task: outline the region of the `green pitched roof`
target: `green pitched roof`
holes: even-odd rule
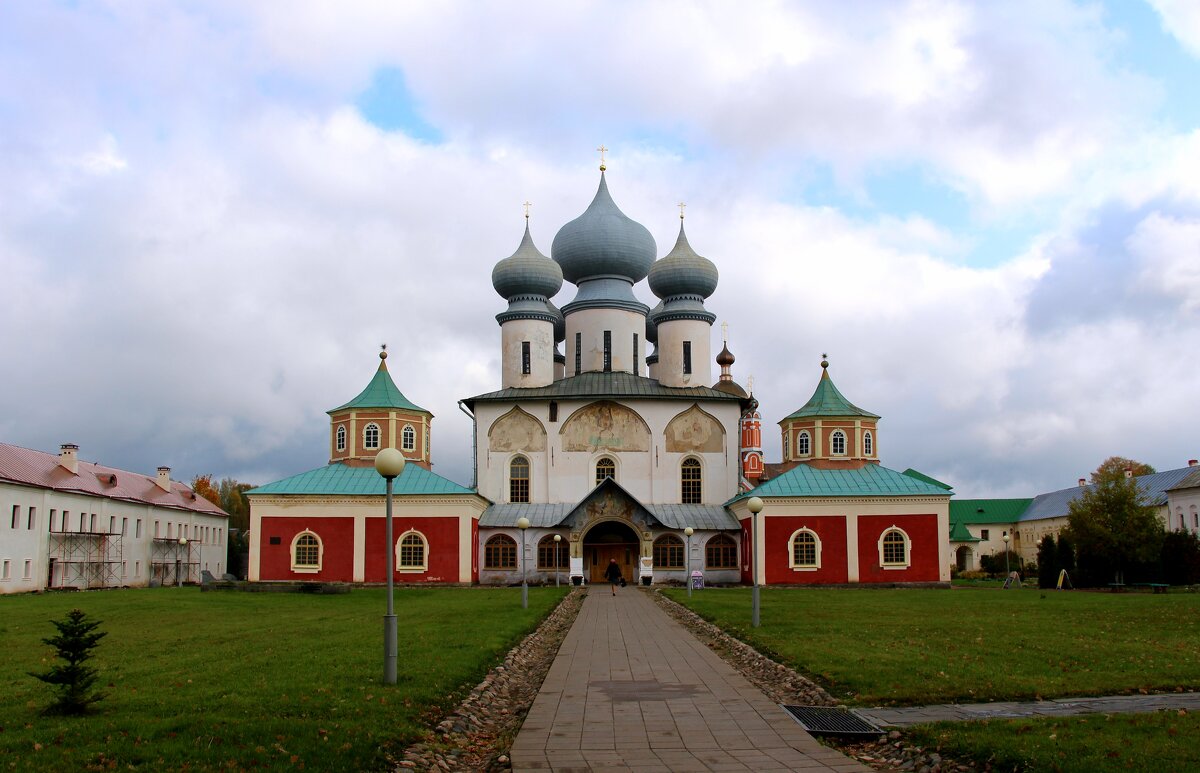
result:
[[[904,474],[937,486],[949,491],[950,491],[954,488],[950,485],[945,483],[924,474],[912,468],[908,468],[902,473]]]
[[[586,372],[578,375],[560,379],[547,386],[522,388],[512,387],[468,398],[463,401],[473,411],[475,402],[516,401],[530,399],[608,399],[631,398],[654,399],[681,399],[739,401],[744,398],[704,386],[676,388],[663,386],[657,380],[622,372]]]
[[[869,418],[879,419],[880,417],[851,404],[840,392],[833,383],[828,374],[827,363],[822,362],[822,374],[816,389],[807,403],[798,410],[787,416],[784,420],[809,417],[839,417],[858,416]]]
[[[1011,499],[974,499],[952,500],[950,504],[950,517],[951,523],[975,524],[1010,523],[1017,521],[1033,500],[1029,498],[1013,498]]]
[[[385,409],[402,409],[430,413],[430,412],[410,402],[399,390],[390,376],[385,363],[381,361],[379,368],[368,385],[359,395],[349,402],[327,412],[331,414],[341,410],[352,409],[378,408]]]
[[[246,494],[305,494],[383,496],[386,492],[385,479],[377,473],[373,466],[350,466],[339,461],[320,468],[299,474],[249,490]],[[440,476],[413,463],[407,463],[401,476],[395,478],[394,495],[457,494],[476,494],[476,492]]]
[[[733,502],[752,496],[767,497],[818,497],[885,496],[950,496],[945,489],[875,464],[868,464],[858,469],[819,469],[802,464],[731,500]]]
[[[953,542],[976,542],[983,541],[978,538],[973,537],[967,528],[965,523],[952,521],[949,539]]]

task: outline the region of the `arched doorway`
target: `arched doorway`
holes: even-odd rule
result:
[[[584,574],[591,583],[604,582],[604,574],[610,561],[615,559],[626,581],[632,583],[637,583],[637,568],[640,551],[640,543],[637,533],[627,524],[616,521],[603,521],[592,527],[583,537]]]
[[[956,553],[956,561],[958,572],[969,571],[973,569],[971,560],[972,552],[970,547],[964,545],[957,548]]]

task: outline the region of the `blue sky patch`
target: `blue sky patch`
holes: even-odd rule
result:
[[[414,138],[435,144],[442,140],[441,132],[425,120],[419,111],[419,107],[409,90],[402,69],[388,67],[377,70],[368,89],[357,98],[356,105],[364,117],[374,125],[387,131],[400,131]]]

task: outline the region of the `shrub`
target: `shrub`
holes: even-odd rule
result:
[[[994,576],[1005,577],[1006,567],[1005,552],[980,556],[980,565],[982,570]],[[1010,550],[1007,551],[1008,559],[1007,566],[1009,571],[1022,571],[1022,560],[1018,554]]]
[[[1039,588],[1054,588],[1058,574],[1057,557],[1057,544],[1053,535],[1047,535],[1039,542],[1037,554],[1038,558],[1038,569],[1037,574]]]
[[[83,611],[74,608],[63,621],[50,621],[59,631],[58,635],[43,639],[43,642],[55,648],[59,659],[66,661],[66,665],[56,664],[44,673],[29,672],[34,677],[53,686],[56,692],[55,699],[44,712],[48,714],[78,715],[86,713],[92,705],[103,698],[105,694],[91,690],[97,680],[98,669],[83,664],[92,657],[91,652],[107,633],[95,631],[101,621],[89,620]]]
[[[1163,580],[1172,585],[1190,585],[1200,582],[1200,537],[1193,533],[1184,531],[1170,531],[1164,537],[1162,553]]]

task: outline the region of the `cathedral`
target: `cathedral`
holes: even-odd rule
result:
[[[949,492],[919,475],[895,472],[879,464],[879,417],[850,403],[834,385],[824,360],[811,398],[781,422],[783,460],[764,462],[758,401],[732,378],[733,355],[726,345],[712,358],[713,314],[705,305],[718,286],[718,267],[691,247],[681,222],[675,246],[661,258],[651,232],[621,211],[610,194],[603,164],[598,189],[583,214],[558,229],[548,258],[534,244],[527,226],[516,252],[494,265],[491,283],[508,306],[497,314],[502,352],[499,390],[462,399],[459,404],[473,419],[474,488],[463,487],[430,471],[431,412],[407,400],[388,371],[386,349],[374,376],[358,396],[329,412],[329,464],[251,490],[250,581],[385,582],[387,550],[394,551],[395,581],[441,583],[597,582],[614,559],[628,581],[647,585],[700,579],[709,584],[751,583],[753,570],[762,584],[944,583],[949,581]],[[395,482],[394,545],[385,544],[384,483],[372,463],[381,448],[397,448],[408,462]],[[659,302],[652,308],[637,299],[633,288],[645,279]],[[575,286],[575,297],[560,309],[551,302],[566,281]],[[762,502],[762,512],[750,512],[754,496]],[[721,368],[714,383],[712,362]]]

